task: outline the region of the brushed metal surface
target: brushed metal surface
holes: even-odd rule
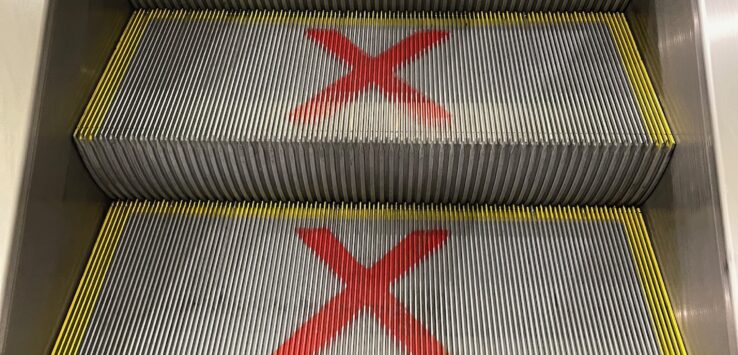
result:
[[[634,3],[628,12],[631,23],[674,133],[677,145],[668,169],[652,196],[646,202],[643,208],[677,315],[689,350],[696,354],[717,354],[736,353],[727,282],[726,261],[714,150],[714,133],[711,123],[708,94],[702,54],[703,46],[700,19],[696,0],[647,0]]]
[[[734,350],[738,347],[737,343],[738,330],[735,323],[738,318],[738,307],[736,307],[736,295],[738,295],[738,160],[734,157],[738,149],[738,121],[735,116],[738,111],[738,102],[735,97],[738,92],[738,69],[735,64],[738,59],[738,2],[730,0],[699,0],[702,27],[703,51],[712,124],[714,128],[713,133],[718,183],[725,241],[731,294],[731,300],[733,328],[730,336]]]
[[[70,138],[75,124],[79,118],[95,83],[130,12],[128,2],[107,0],[91,1],[49,1],[36,97],[32,120],[20,202],[11,250],[8,284],[3,300],[8,310],[3,320],[7,326],[2,354],[38,354],[47,352],[61,322],[102,218],[108,200],[94,184],[85,169]]]

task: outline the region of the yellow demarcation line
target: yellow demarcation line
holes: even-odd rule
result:
[[[126,73],[131,60],[135,53],[144,31],[152,18],[161,17],[160,12],[136,11],[128,22],[107,66],[100,79],[74,133],[75,139],[92,141],[99,131],[116,93]]]
[[[670,148],[674,145],[675,141],[646,69],[645,65],[638,51],[633,34],[623,14],[589,14],[593,17],[607,24],[613,36],[624,67],[628,75],[631,87],[635,95],[641,115],[644,119],[650,137],[657,147],[664,146]]]
[[[638,266],[641,285],[647,297],[651,312],[652,320],[658,333],[663,354],[686,354],[686,350],[667,292],[658,263],[647,233],[645,223],[640,215],[636,216],[630,214],[621,219],[628,233],[630,247],[635,261]]]
[[[653,330],[663,354],[687,354],[646,229],[640,210],[636,208],[580,207],[521,207],[517,206],[499,207],[490,206],[472,207],[419,207],[408,205],[352,205],[264,203],[153,202],[117,202],[110,208],[52,352],[52,354],[76,354],[81,344],[121,235],[130,216],[134,214],[199,215],[210,217],[294,218],[343,219],[432,219],[440,221],[459,220],[555,220],[610,221],[619,222],[627,233],[628,243],[644,297],[647,303]]]
[[[378,26],[482,26],[512,24],[561,23],[601,23],[608,26],[619,55],[649,137],[657,147],[673,147],[674,139],[634,40],[631,30],[623,14],[601,13],[539,13],[527,14],[503,12],[435,15],[428,13],[403,14],[382,12],[374,13],[355,13],[341,14],[328,12],[302,13],[269,11],[265,12],[196,11],[176,10],[138,10],[132,16],[99,82],[75,132],[75,137],[80,140],[93,140],[97,135],[109,110],[116,92],[121,84],[146,28],[153,20],[199,21],[236,21],[281,24],[297,24],[323,26],[337,25]]]
[[[142,204],[135,204],[115,203],[110,209],[106,217],[82,277],[62,326],[61,330],[52,350],[52,354],[76,354],[81,344],[94,307],[96,303],[106,275],[115,252],[121,234],[131,213],[141,210]]]

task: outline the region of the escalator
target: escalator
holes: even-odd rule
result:
[[[141,1],[129,20],[73,135],[80,154],[95,183],[116,202],[111,206],[54,345],[53,354],[216,353],[613,354],[686,354],[686,349],[639,205],[650,196],[666,168],[676,144],[624,14],[625,1],[512,3],[417,4],[401,10],[388,3],[357,2],[348,9],[330,7],[321,2]]]

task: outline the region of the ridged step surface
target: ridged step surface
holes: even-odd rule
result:
[[[132,5],[137,8],[160,9],[216,9],[247,10],[358,10],[381,11],[622,11],[626,9],[631,0],[458,0],[454,1],[438,0],[362,0],[340,1],[310,0],[131,0]]]
[[[53,354],[230,354],[310,354],[314,353],[367,354],[415,353],[424,354],[685,354],[684,346],[638,209],[583,208],[447,208],[316,206],[269,204],[150,203],[116,203],[108,214],[54,348]]]
[[[491,13],[439,16],[379,14],[339,15],[324,13],[137,11],[132,18],[75,133],[83,158],[101,187],[115,198],[324,201],[401,201],[445,203],[472,202],[515,204],[637,204],[649,194],[663,171],[673,148],[673,139],[622,14],[533,14]]]

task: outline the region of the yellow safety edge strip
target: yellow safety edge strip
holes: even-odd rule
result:
[[[252,22],[283,23],[317,25],[411,25],[440,26],[444,25],[467,26],[500,24],[553,23],[569,22],[576,23],[594,22],[606,24],[609,28],[620,56],[647,132],[651,140],[659,147],[664,146],[671,147],[675,142],[644,65],[636,47],[635,42],[624,15],[605,13],[536,13],[528,14],[503,12],[459,14],[443,14],[436,16],[426,13],[406,14],[381,12],[377,13],[351,13],[343,15],[327,12],[315,13],[265,12],[191,11],[183,10],[138,10],[132,16],[94,93],[75,132],[75,137],[80,140],[93,140],[99,131],[112,102],[114,96],[121,83],[145,29],[152,20],[161,19],[198,21],[205,20],[230,20]]]
[[[99,131],[117,90],[120,85],[139,44],[144,31],[150,20],[158,15],[153,12],[136,11],[128,22],[107,66],[100,79],[74,133],[74,137],[79,140],[93,140]]]
[[[641,116],[644,120],[650,137],[657,147],[673,147],[675,141],[645,66],[638,50],[630,27],[623,14],[611,14],[607,16],[600,14],[590,14],[589,17],[593,17],[607,24],[611,32],[628,77],[631,88],[635,96]]]
[[[130,214],[141,206],[132,204],[115,203],[110,209],[103,223],[101,230],[72,301],[68,312],[63,323],[58,337],[52,349],[52,354],[76,354],[82,342],[88,323],[101,289],[120,237]]]
[[[409,25],[428,26],[478,26],[502,24],[547,23],[562,22],[584,23],[589,22],[601,22],[601,19],[588,16],[583,17],[575,16],[580,13],[532,13],[498,12],[452,13],[439,13],[417,12],[413,13],[393,12],[324,12],[254,11],[193,10],[192,10],[137,10],[137,12],[148,12],[161,19],[208,20],[223,20],[243,22],[255,22],[259,23],[328,26],[336,25],[345,26],[405,26]],[[613,15],[609,13],[601,14],[607,18]]]
[[[677,354],[682,355],[687,353],[659,267],[658,262],[652,248],[645,223],[639,208],[578,208],[563,210],[559,208],[545,208],[542,212],[553,219],[562,220],[567,220],[571,219],[569,214],[575,214],[575,219],[590,220],[609,220],[619,222],[626,232],[628,244],[633,262],[636,268],[643,295],[646,301],[651,321],[651,326],[662,354]],[[549,216],[553,212],[553,217]]]
[[[204,201],[172,202],[167,201],[145,202],[129,202],[128,204],[135,207],[136,213],[182,214],[213,217],[301,218],[387,219],[448,220],[612,220],[604,215],[606,211],[615,209],[610,207],[536,207],[514,206],[495,206],[487,205],[479,207],[420,205],[393,203],[377,204],[353,203],[297,203],[275,202],[208,202]],[[623,207],[616,210],[628,210],[633,209]]]
[[[620,222],[627,234],[628,242],[644,296],[647,301],[653,328],[663,354],[687,354],[663,280],[646,229],[640,210],[636,208],[582,207],[524,207],[516,206],[498,207],[492,206],[470,207],[422,207],[394,204],[371,205],[291,204],[284,203],[166,202],[120,202],[113,204],[109,211],[51,354],[70,354],[78,351],[123,229],[131,214],[149,213],[179,215],[188,214],[208,216],[294,218],[356,218],[389,219],[485,220],[494,219],[527,220],[608,220]]]
[[[687,354],[686,350],[661,273],[659,266],[648,235],[644,220],[640,214],[636,215],[628,214],[622,218],[629,237],[629,243],[634,260],[638,268],[641,285],[650,307],[652,319],[658,332],[662,353],[667,354]]]

